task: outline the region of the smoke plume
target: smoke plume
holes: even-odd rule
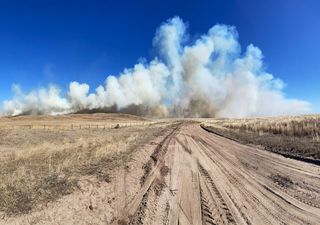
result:
[[[308,102],[286,98],[283,92],[284,83],[264,70],[263,55],[259,48],[251,44],[243,52],[239,46],[237,30],[233,26],[216,25],[194,42],[187,45],[186,24],[178,17],[174,17],[161,25],[156,32],[153,42],[154,47],[159,51],[159,55],[149,63],[138,63],[132,68],[125,70],[117,76],[110,75],[106,77],[105,85],[97,87],[94,92],[90,93],[88,84],[75,82],[70,82],[67,96],[63,96],[58,87],[54,86],[25,93],[17,86],[12,87],[15,95],[11,100],[4,101],[2,113],[6,115],[33,114],[61,114],[81,111],[86,112],[95,111],[118,112],[124,112],[148,116],[163,117],[169,116],[186,117],[240,117],[287,114],[299,114],[309,112],[311,107]]]

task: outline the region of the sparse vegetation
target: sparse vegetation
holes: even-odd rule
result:
[[[126,161],[129,160],[132,152],[138,149],[138,146],[148,141],[164,129],[164,125],[160,124],[151,126],[131,126],[103,129],[93,127],[92,129],[52,129],[48,130],[42,129],[31,129],[24,127],[17,129],[0,129],[0,211],[4,212],[8,215],[24,213],[27,213],[40,203],[46,203],[74,191],[77,187],[78,180],[83,176],[94,176],[101,181],[110,182],[111,178],[108,173],[109,169],[114,168]]]
[[[282,155],[312,162],[312,159],[319,160],[320,158],[320,115],[310,115],[308,116],[282,117],[261,118],[243,119],[213,119],[203,124],[207,128],[216,133],[226,137],[240,142],[244,144],[250,144],[262,146],[266,150],[282,154]]]
[[[262,134],[266,133],[280,135],[299,137],[306,137],[311,138],[316,141],[320,140],[320,115],[310,115],[308,116],[282,117],[261,118],[247,119],[239,119],[221,120],[217,121],[218,124],[224,127],[236,130],[245,131],[256,132],[262,135]]]

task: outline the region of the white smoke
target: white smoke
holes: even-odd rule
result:
[[[187,41],[186,26],[179,17],[174,17],[162,25],[157,31],[153,41],[154,45],[159,51],[159,56],[147,64],[139,63],[130,69],[126,69],[117,76],[108,75],[104,86],[97,87],[94,93],[89,93],[89,84],[74,82],[70,83],[67,96],[63,97],[57,87],[53,86],[24,94],[17,85],[13,87],[15,95],[12,100],[4,101],[3,106],[3,114],[8,115],[31,114],[58,114],[89,110],[119,111],[152,116],[167,116],[196,117],[205,116],[238,117],[287,114],[298,114],[310,112],[311,108],[309,102],[286,98],[283,92],[283,82],[264,70],[263,57],[259,48],[250,44],[242,54],[238,39],[238,35],[234,27],[223,25],[214,26],[191,45],[183,45]]]

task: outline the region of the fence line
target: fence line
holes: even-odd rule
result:
[[[104,124],[85,124],[87,123],[81,124],[77,124],[79,123],[65,125],[51,124],[31,124],[11,125],[0,125],[0,129],[19,129],[40,130],[77,130],[98,129],[102,129],[100,130],[119,128],[129,127],[140,126],[151,125],[157,123],[159,123],[159,121],[151,121],[153,122],[148,122],[128,123],[124,123]]]

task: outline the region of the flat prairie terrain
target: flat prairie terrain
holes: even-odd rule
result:
[[[50,117],[42,116],[30,116],[0,119],[0,224],[230,224],[320,224],[320,167],[315,164],[289,158],[252,144],[247,145],[208,131],[199,125],[222,126],[217,122],[200,119],[196,120],[184,119],[153,120],[121,114],[96,114],[94,115],[74,115]]]

